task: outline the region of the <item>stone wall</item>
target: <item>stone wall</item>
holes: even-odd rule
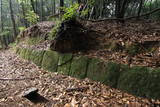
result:
[[[16,53],[20,55],[23,58],[32,62],[46,70],[53,72],[56,72],[67,75],[83,79],[85,78],[89,78],[93,80],[101,82],[114,88],[118,88],[119,89],[130,93],[138,96],[156,99],[160,99],[160,69],[153,69],[145,67],[134,67],[130,68],[126,65],[119,64],[111,62],[106,62],[99,59],[84,57],[86,56],[75,56],[71,54],[61,54],[54,51],[49,51],[51,50],[45,51],[37,51],[29,49],[23,48],[16,48]]]

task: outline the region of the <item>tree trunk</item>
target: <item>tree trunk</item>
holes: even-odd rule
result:
[[[41,0],[41,21],[43,21],[43,15],[44,11],[43,13],[43,7],[44,3],[43,0]]]
[[[1,0],[1,31],[5,30],[4,29],[3,20],[3,1]]]
[[[55,0],[51,0],[52,6],[52,15],[56,14],[56,10],[55,5],[56,7]]]
[[[26,16],[25,11],[25,7],[23,2],[22,1],[21,5],[23,17],[23,23],[27,29],[28,25],[27,22],[25,18]]]
[[[139,17],[140,16],[143,4],[143,0],[141,0],[140,3],[138,13],[138,19]]]
[[[124,18],[127,7],[128,0],[116,0],[115,9],[115,14],[116,18],[123,19]]]
[[[82,3],[81,2],[81,0],[78,0],[78,4]]]
[[[34,5],[34,1],[32,0],[30,0],[32,8],[34,12],[35,14],[36,12],[36,10]]]
[[[13,11],[12,4],[12,0],[9,0],[10,13],[12,24],[13,25],[14,37],[18,36],[17,35],[16,25]]]
[[[64,7],[64,0],[60,0],[60,7]],[[60,13],[63,13],[62,9],[60,9]]]

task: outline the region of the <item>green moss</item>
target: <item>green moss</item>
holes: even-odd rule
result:
[[[15,53],[18,54],[20,53],[20,48],[16,47],[18,48],[15,48]]]
[[[107,75],[107,69],[106,71],[107,67],[107,66],[105,62],[99,59],[93,59],[95,58],[91,59],[91,62],[90,60],[87,73],[87,77],[93,80],[99,81],[103,83],[104,83]]]
[[[38,44],[43,41],[44,41],[44,38],[42,37],[29,37],[31,38],[27,38],[27,41],[28,45],[34,45]]]
[[[111,63],[107,63],[107,69],[106,70],[107,74],[106,72],[106,77],[104,81],[104,83],[112,87],[116,88],[118,83],[117,83],[119,78],[121,69],[121,65],[119,64],[114,63],[110,62]]]
[[[58,53],[54,51],[46,51],[43,57],[42,65],[42,69],[43,67],[44,69],[49,71],[56,72],[57,70],[57,68],[59,57]]]
[[[89,58],[81,56],[82,57],[74,57],[72,62],[71,67],[70,76],[76,77],[79,78],[85,78],[87,75],[87,70],[89,62]]]
[[[20,51],[20,56],[23,58],[25,58],[25,54],[26,50],[25,48],[21,48]]]
[[[123,50],[124,47],[120,45],[120,44],[115,41],[112,41],[112,42],[109,48],[110,48],[111,51],[116,51],[114,52],[118,51]]]
[[[137,44],[129,44],[131,45],[127,45],[125,51],[126,49],[126,52],[130,55],[135,55],[139,53],[140,51],[141,50],[139,45]]]
[[[71,64],[73,55],[71,54],[60,54],[59,59],[58,66],[59,64],[58,68],[58,72],[62,74],[69,75]]]
[[[148,68],[144,67],[135,67],[126,72],[122,72],[124,73],[120,76],[118,84],[118,88],[122,90],[124,90],[135,95],[149,98],[160,99],[160,83],[159,85],[160,79],[160,70],[154,70],[154,71]]]
[[[46,51],[32,51],[29,56],[31,56],[28,58],[32,61],[34,61],[32,62],[39,66],[41,66],[43,58],[44,52]]]
[[[31,60],[30,56],[31,58],[32,52],[34,50],[28,49],[27,49],[25,55],[25,59],[30,61]]]

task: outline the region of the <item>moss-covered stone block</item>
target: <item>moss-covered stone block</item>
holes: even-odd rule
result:
[[[71,66],[72,58],[73,60],[73,55],[71,54],[59,54],[58,68],[58,72],[62,74],[69,75]]]
[[[82,56],[78,56],[80,57],[74,57],[72,61],[70,73],[69,75],[74,77],[81,78],[85,78],[87,76],[87,72],[89,61],[90,59],[86,57]]]
[[[158,99],[160,99],[160,70],[152,70],[148,68],[144,67],[136,67],[132,68],[128,71],[122,73],[119,79],[118,86],[119,89],[124,90],[135,95],[143,97]]]
[[[29,56],[30,60],[34,63],[39,66],[41,66],[43,58],[45,51],[32,51],[30,55]]]
[[[139,47],[142,47],[138,44],[127,44],[125,48],[126,52],[130,55],[135,55],[141,52],[141,48]]]
[[[17,49],[16,47],[14,52],[17,54],[21,53],[20,52],[20,48],[17,47]]]
[[[104,80],[104,84],[106,84],[112,87],[116,88],[118,83],[118,80],[120,76],[121,70],[121,65],[116,63],[110,62],[108,63],[107,61],[106,66],[106,72],[105,70],[106,74],[105,72],[106,75]]]
[[[93,59],[90,60],[87,72],[87,77],[93,80],[102,82],[103,83],[104,83],[107,75],[107,64],[103,61],[102,60],[93,58]]]
[[[21,48],[20,51],[20,56],[23,58],[25,58],[25,54],[26,50],[25,48]]]
[[[57,69],[59,57],[58,53],[54,51],[46,51],[44,54],[42,64],[42,68],[49,71],[53,72],[57,72]]]
[[[25,59],[30,61],[31,60],[30,56],[31,58],[32,52],[34,50],[30,49],[27,49],[25,55]]]

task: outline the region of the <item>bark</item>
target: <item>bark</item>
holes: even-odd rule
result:
[[[116,18],[124,18],[125,13],[127,5],[128,0],[116,0],[116,2],[115,6],[116,4],[115,9],[115,14]]]
[[[60,7],[64,7],[64,0],[60,0]],[[60,9],[60,13],[63,13],[62,9]]]
[[[81,2],[81,0],[78,0],[78,4],[82,3]]]
[[[56,10],[55,5],[56,7],[55,0],[51,0],[52,6],[52,15],[56,14]]]
[[[138,13],[138,19],[141,13],[143,4],[143,0],[141,0],[140,3]]]
[[[9,3],[10,13],[12,24],[14,33],[14,37],[18,36],[17,35],[16,25],[13,11],[12,4],[12,0],[9,0]]]
[[[3,20],[3,1],[1,0],[1,31],[5,30],[4,29]]]
[[[43,19],[43,15],[44,11],[43,13],[43,7],[44,3],[43,0],[41,0],[41,21],[43,21],[44,17]]]
[[[34,1],[33,0],[29,0],[31,1],[31,5],[34,12],[35,14],[36,12],[36,10],[34,5]]]
[[[25,19],[26,16],[25,11],[25,7],[23,1],[21,4],[23,17],[23,22],[26,28],[27,27],[28,27],[27,21]]]

